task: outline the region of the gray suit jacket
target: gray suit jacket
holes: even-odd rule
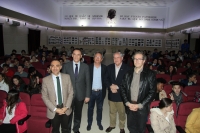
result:
[[[53,119],[55,115],[56,112],[53,110],[55,109],[57,104],[56,100],[57,100],[54,86],[53,79],[52,75],[50,75],[48,76],[44,78],[43,77],[42,88],[41,94],[42,92],[42,98],[44,102],[47,107],[47,116],[49,119]],[[62,86],[63,102],[63,106],[70,108],[66,111],[66,115],[70,115],[71,111],[72,113],[71,105],[73,97],[73,88],[71,83],[70,76],[66,74],[62,74],[61,72]]]
[[[86,64],[81,62],[80,64],[79,73],[77,79],[75,79],[75,77],[73,67],[73,61],[70,62],[66,63],[65,63],[62,68],[62,72],[70,75],[70,76],[72,83],[74,91],[74,98],[76,98],[80,101],[84,100],[86,96],[87,97],[90,98],[91,89],[90,84],[91,86],[90,79],[89,66]]]

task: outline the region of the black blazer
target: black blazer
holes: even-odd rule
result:
[[[143,106],[142,110],[146,112],[149,112],[149,106],[152,101],[153,101],[156,91],[156,73],[153,71],[149,69],[145,68],[143,68],[143,70],[140,75],[139,91],[137,103],[141,103]],[[132,83],[134,69],[132,69],[126,73],[122,81],[121,88],[121,93],[122,99],[124,103],[130,102],[131,104],[131,81]],[[129,109],[126,105],[126,112],[129,113]]]
[[[120,87],[123,77],[126,73],[129,69],[130,71],[130,66],[126,65],[127,64],[122,63],[122,65],[118,73],[117,77],[115,77],[115,64],[110,64],[108,67],[107,65],[106,81],[106,85],[108,88],[108,98],[110,101],[117,102],[122,102],[122,100],[120,94],[120,89],[121,89]],[[110,90],[110,86],[113,84],[115,84],[119,87],[119,91],[118,89],[117,93],[112,93],[111,88]]]
[[[101,64],[101,74],[102,88],[102,98],[104,99],[106,95],[106,87],[105,83],[106,77],[106,66],[103,64]],[[90,64],[89,66],[90,72],[90,77],[91,85],[91,89],[92,91],[93,77],[94,64]]]

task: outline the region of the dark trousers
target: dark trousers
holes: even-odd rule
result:
[[[143,110],[140,110],[136,111],[129,111],[129,113],[127,115],[127,126],[130,132],[131,133],[145,133],[146,125],[148,114],[148,112]]]
[[[97,115],[96,119],[97,121],[97,125],[101,125],[102,116],[103,104],[102,91],[92,91],[90,98],[90,100],[88,104],[88,125],[90,125],[91,127],[93,119],[93,115],[95,103],[96,101],[97,111]]]
[[[16,125],[14,124],[4,124],[4,123],[0,125],[0,133],[16,133],[17,129],[16,131]]]
[[[72,117],[73,119],[73,131],[75,132],[79,131],[80,125],[81,123],[82,111],[84,100],[80,101],[79,101],[75,98],[74,97],[72,104],[72,112],[69,116],[69,120],[68,129],[69,133],[71,133]]]
[[[66,130],[68,129],[69,118],[70,117],[65,114],[61,115],[60,115],[57,113],[56,113],[54,118],[51,120],[53,129],[52,128],[52,133],[60,133],[60,126],[61,124],[61,129],[62,133],[70,133]]]

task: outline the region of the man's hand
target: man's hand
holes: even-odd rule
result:
[[[114,84],[113,83],[110,87],[110,88],[112,92],[113,93],[117,93],[118,86]]]
[[[88,103],[90,99],[91,98],[87,98],[87,96],[84,101],[84,103]]]
[[[170,95],[170,98],[173,102],[174,100],[174,98],[172,93],[168,94]]]
[[[139,107],[138,104],[130,104],[132,103],[128,104],[129,109],[132,111],[137,111]]]
[[[65,108],[62,108],[62,112],[65,113],[67,111],[67,107],[63,107]]]
[[[57,109],[54,111],[60,115],[65,114],[62,109],[57,108]]]

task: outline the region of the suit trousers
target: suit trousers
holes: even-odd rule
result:
[[[145,133],[147,119],[148,117],[148,112],[143,110],[139,110],[137,111],[129,111],[127,115],[127,126],[130,132],[131,133]]]
[[[60,133],[60,126],[61,124],[61,129],[62,133],[70,133],[67,131],[69,120],[69,116],[65,115],[67,114],[60,115],[57,113],[56,113],[54,118],[51,120],[52,125],[53,129],[52,127],[52,133]]]
[[[119,116],[119,127],[120,129],[124,129],[125,125],[126,118],[125,113],[125,108],[123,102],[117,102],[109,101],[109,105],[110,115],[109,113],[110,117],[110,127],[114,127],[116,126],[116,122],[117,112]]]
[[[100,91],[92,91],[90,98],[90,100],[88,104],[88,113],[87,111],[88,115],[88,125],[90,125],[91,127],[93,120],[93,115],[95,103],[96,101],[97,111],[97,115],[96,119],[97,121],[97,125],[101,125],[102,116],[103,104],[104,98],[103,100],[102,94],[102,90],[98,90]]]
[[[72,112],[69,116],[69,120],[68,129],[69,133],[71,133],[72,117],[73,119],[73,131],[75,132],[79,131],[80,126],[81,122],[82,115],[82,111],[84,100],[80,101],[75,98],[74,97],[72,104]]]

